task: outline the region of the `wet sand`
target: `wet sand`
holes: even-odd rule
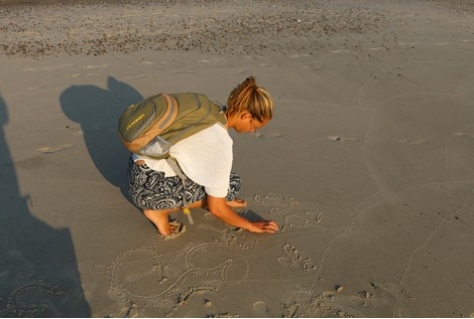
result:
[[[237,1],[103,1],[45,2],[32,6],[29,2],[4,0],[0,5],[0,134],[0,223],[0,316],[101,317],[473,317],[474,165],[474,4],[470,1]],[[232,88],[251,74],[273,94],[277,114],[269,125],[252,135],[231,134],[234,140],[234,170],[243,177],[242,197],[250,203],[241,213],[250,218],[274,219],[282,228],[276,235],[260,235],[232,229],[204,210],[193,210],[195,224],[176,240],[162,241],[154,229],[126,197],[128,154],[117,137],[116,122],[124,107],[157,92],[196,91],[223,102]],[[187,224],[185,216],[177,212],[174,217]]]

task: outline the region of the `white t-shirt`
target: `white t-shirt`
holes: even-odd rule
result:
[[[229,184],[229,179],[232,166],[233,156],[232,148],[233,142],[226,129],[221,123],[217,123],[212,126],[193,135],[177,143],[170,148],[170,155],[176,158],[181,168],[188,178],[200,185],[204,186],[206,193],[214,197],[226,197],[228,192]],[[134,160],[143,160],[147,166],[156,171],[161,171],[165,173],[165,177],[177,176],[166,160],[158,160],[142,155],[134,154]]]

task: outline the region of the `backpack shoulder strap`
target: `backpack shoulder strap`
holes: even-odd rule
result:
[[[182,180],[186,180],[187,178],[187,177],[182,170],[177,161],[173,156],[170,156],[166,158],[166,160],[167,162],[173,170]]]
[[[180,178],[183,186],[183,205],[182,209],[184,213],[187,217],[190,224],[194,224],[194,221],[187,203],[185,188],[186,189],[185,179],[186,181],[187,177],[182,170],[179,165],[177,161],[174,157],[170,156],[166,159],[167,162],[172,168],[175,172]]]

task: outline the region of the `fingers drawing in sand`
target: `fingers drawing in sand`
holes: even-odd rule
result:
[[[274,233],[278,231],[279,227],[275,222],[271,221],[258,221],[252,223],[252,227],[248,230],[256,233],[265,233],[263,232],[270,233]]]
[[[236,198],[241,188],[240,176],[231,172],[233,158],[232,141],[227,130],[232,128],[239,133],[254,133],[269,122],[273,115],[273,101],[269,93],[263,88],[257,85],[254,77],[250,76],[231,92],[225,107],[217,104],[201,94],[185,93],[169,95],[160,94],[132,105],[125,110],[119,120],[119,133],[126,148],[133,153],[129,161],[128,177],[129,181],[129,194],[132,201],[154,225],[162,237],[169,239],[181,234],[184,227],[170,225],[169,214],[181,210],[187,215],[190,224],[194,223],[190,208],[208,208],[211,213],[229,225],[245,229],[257,233],[275,233],[279,228],[274,221],[250,221],[235,212],[234,208],[246,207],[246,201]],[[164,111],[153,113],[161,116],[145,116],[146,110],[151,105]],[[186,125],[181,121],[175,121],[174,117],[187,119]],[[156,125],[162,125],[165,129],[155,130]],[[179,104],[178,108],[172,107]],[[171,113],[174,108],[176,113]]]

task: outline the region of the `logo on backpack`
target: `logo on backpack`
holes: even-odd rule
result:
[[[139,121],[145,117],[145,114],[142,114],[132,122],[129,124],[128,125],[126,129],[127,131],[133,126],[139,122]]]

